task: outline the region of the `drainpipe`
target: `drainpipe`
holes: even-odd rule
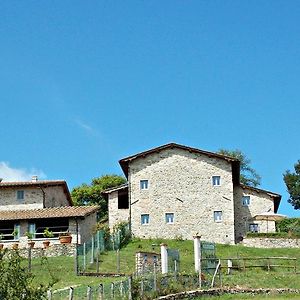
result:
[[[41,189],[43,196],[43,208],[45,208],[45,192],[41,185],[39,185],[40,190]]]

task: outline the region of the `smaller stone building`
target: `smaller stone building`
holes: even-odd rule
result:
[[[29,239],[35,242],[35,247],[42,247],[45,240],[49,240],[51,244],[59,244],[59,236],[69,234],[72,236],[72,243],[82,243],[89,239],[92,233],[93,227],[97,221],[97,216],[98,206],[73,206],[68,187],[65,181],[50,180],[44,181],[40,181],[34,176],[32,181],[22,182],[0,182],[0,228],[1,242],[5,248],[9,248],[17,243],[20,248],[25,248]],[[49,238],[44,235],[45,229],[51,232],[53,236]]]

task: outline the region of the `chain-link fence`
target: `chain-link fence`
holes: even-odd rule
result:
[[[103,230],[98,231],[92,236],[90,240],[82,244],[77,246],[76,256],[77,266],[77,274],[94,273],[104,273],[111,274],[109,273],[117,274],[122,273],[121,264],[120,249],[123,245],[128,239],[129,235],[129,229],[125,227],[111,234]],[[108,252],[110,258],[103,264],[104,260],[103,258],[108,256]]]

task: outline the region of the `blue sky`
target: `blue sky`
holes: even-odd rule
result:
[[[300,157],[299,122],[300,100],[300,3],[296,1],[72,1],[11,1],[0,2],[0,96],[1,101],[0,116],[1,121],[0,176],[5,178],[22,179],[34,174],[46,179],[65,179],[71,188],[106,173],[122,173],[117,161],[126,156],[169,142],[175,142],[210,151],[216,151],[220,148],[241,149],[252,161],[252,165],[262,177],[262,188],[280,193],[283,197],[279,212],[292,216],[300,216],[287,201],[288,196],[282,177],[284,171],[291,168]]]

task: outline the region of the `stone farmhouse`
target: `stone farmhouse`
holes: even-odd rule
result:
[[[116,224],[122,221],[128,221],[133,235],[142,238],[177,238],[192,239],[193,235],[201,235],[204,240],[216,242],[233,244],[241,241],[248,231],[263,232],[275,232],[275,221],[255,221],[254,216],[266,211],[277,212],[281,198],[279,194],[240,184],[240,162],[234,158],[177,144],[171,143],[124,158],[119,161],[122,169],[128,180],[127,184],[106,190],[102,193],[108,201],[109,213],[109,225],[111,229]]]
[[[97,220],[98,206],[72,206],[71,196],[67,185],[65,181],[52,180],[42,181],[38,180],[36,176],[33,176],[32,181],[20,182],[8,182],[0,181],[0,226],[1,242],[5,248],[10,248],[13,244],[18,243],[21,248],[27,247],[28,237],[29,232],[32,236],[32,240],[35,241],[35,247],[42,247],[45,240],[50,240],[51,244],[59,244],[59,236],[68,233],[72,235],[72,243],[76,244],[78,236],[78,244],[90,239],[92,228]],[[43,235],[46,228],[53,233],[53,237],[47,238]]]

